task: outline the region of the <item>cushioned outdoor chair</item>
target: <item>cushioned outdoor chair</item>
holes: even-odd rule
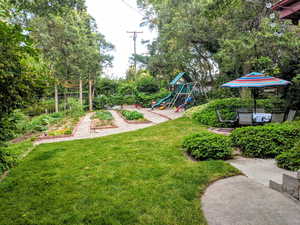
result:
[[[285,113],[283,112],[276,112],[272,113],[272,115],[271,122],[274,123],[280,123],[284,122]]]
[[[242,111],[238,111],[238,124],[241,126],[248,126],[253,125],[253,112],[245,112],[243,109]]]
[[[230,124],[231,126],[235,127],[237,125],[238,121],[238,116],[236,113],[236,116],[232,119],[226,119],[222,118],[222,117],[221,113],[219,109],[216,109],[216,112],[219,122],[224,123]]]
[[[256,111],[258,113],[265,113],[265,109],[263,108],[257,108]]]
[[[289,110],[289,111],[286,117],[286,121],[293,121],[296,115],[297,111],[295,110]]]

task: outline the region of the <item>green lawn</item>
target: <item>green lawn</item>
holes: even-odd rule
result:
[[[205,189],[212,181],[222,177],[230,176],[239,173],[236,169],[221,161],[199,162],[189,161],[180,150],[180,146],[183,136],[203,129],[197,123],[187,119],[180,119],[142,130],[95,139],[40,145],[16,168],[11,170],[10,174],[0,185],[0,225],[20,224],[51,225],[70,224],[79,225],[83,224],[100,225],[195,225],[206,224],[205,220],[201,211],[200,198]]]

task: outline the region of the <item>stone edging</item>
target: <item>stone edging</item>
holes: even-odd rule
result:
[[[173,119],[163,114],[155,112],[151,110],[145,109],[145,110],[149,112],[160,116],[165,118],[169,120],[171,120]]]
[[[93,121],[91,121],[90,126],[90,130],[95,130],[93,131],[97,130],[106,129],[118,128],[117,124],[116,126],[114,122],[115,120],[113,122],[113,125],[104,126],[94,127],[93,126]]]
[[[142,121],[130,121],[125,119],[127,118],[124,118],[122,114],[118,111],[116,111],[117,113],[126,123],[131,124],[146,124],[151,123],[153,122],[148,120]]]
[[[79,128],[80,125],[85,117],[84,115],[79,121],[75,127],[72,132],[72,134],[68,135],[51,136],[41,136],[37,138],[37,141],[44,140],[55,139],[59,138],[63,138],[74,137],[75,134]]]

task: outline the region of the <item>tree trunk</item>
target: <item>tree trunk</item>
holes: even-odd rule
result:
[[[66,112],[67,108],[67,92],[65,91],[67,91],[65,87],[64,89],[64,109]]]
[[[59,112],[58,103],[58,88],[56,84],[55,85],[55,111],[56,113]]]
[[[79,89],[80,95],[79,96],[80,104],[83,105],[83,94],[82,85],[82,81],[80,78]]]
[[[89,80],[89,111],[93,111],[93,107],[92,96],[92,80]]]

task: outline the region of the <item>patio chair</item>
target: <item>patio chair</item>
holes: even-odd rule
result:
[[[265,109],[263,108],[257,108],[256,111],[258,113],[265,113]]]
[[[272,113],[272,115],[271,122],[274,123],[280,123],[284,122],[285,113],[283,112],[276,112]]]
[[[289,110],[288,115],[287,113],[286,121],[293,121],[296,115],[297,111],[295,110]]]
[[[253,113],[251,112],[246,112],[238,111],[238,121],[239,125],[244,126],[254,125],[253,124]]]
[[[231,125],[232,126],[236,126],[238,122],[238,118],[237,114],[236,117],[230,120],[223,119],[222,117],[219,109],[216,109],[216,112],[219,122],[223,123],[227,123]]]

